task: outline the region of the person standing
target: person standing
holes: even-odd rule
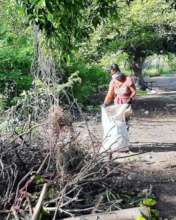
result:
[[[131,105],[132,101],[136,94],[136,89],[135,84],[131,77],[127,76],[121,72],[119,66],[116,64],[112,64],[111,67],[111,72],[112,78],[110,82],[108,91],[103,104],[103,107],[107,107],[111,104],[114,103],[114,107],[118,104],[120,109],[123,105],[124,113],[125,118],[127,131],[129,130],[128,122],[129,118],[129,112],[131,112]],[[115,127],[121,125],[117,122],[116,124],[112,124],[107,134],[109,135],[105,135],[105,138],[104,143],[113,143],[112,145],[110,144],[111,154],[116,151],[121,152],[127,152],[129,151],[129,147],[123,147],[123,145],[121,150],[118,150],[119,146],[118,148],[116,145],[118,141],[118,137],[123,137],[123,134],[119,135],[117,132],[117,137],[115,137],[115,133],[120,130]],[[107,124],[104,124],[106,131],[106,127],[109,127]],[[107,112],[108,111],[112,111],[111,109],[107,108]],[[114,150],[112,150],[113,146],[115,146]],[[107,145],[104,144],[106,147],[108,144]]]
[[[113,104],[124,104],[128,103],[131,104],[134,97],[135,97],[136,93],[136,91],[135,84],[131,78],[132,77],[127,76],[121,72],[119,66],[116,64],[112,64],[111,66],[111,70],[112,78],[110,82],[108,92],[105,98],[103,106],[104,104],[105,108],[107,106],[113,102],[115,103]]]

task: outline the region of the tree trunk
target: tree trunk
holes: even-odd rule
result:
[[[141,57],[134,57],[132,65],[132,67],[135,77],[136,75],[137,80],[137,84],[141,90],[146,90],[147,87],[143,77],[142,72],[143,65],[145,58]]]

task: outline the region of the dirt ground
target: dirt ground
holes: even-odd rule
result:
[[[144,97],[137,98],[134,107],[134,116],[130,123],[130,131],[129,135],[130,139],[130,149],[133,154],[142,153],[138,155],[130,157],[122,161],[126,169],[128,169],[128,176],[129,180],[134,182],[134,185],[138,183],[148,186],[153,185],[153,191],[156,195],[158,200],[158,208],[160,211],[161,219],[176,219],[176,75],[171,77],[159,77],[151,79],[155,82],[155,88],[153,88],[156,92],[155,94]],[[95,118],[95,120],[88,123],[89,128],[93,136],[97,138],[97,145],[101,142],[102,136],[102,129],[100,119]],[[88,137],[88,132],[81,133],[81,139],[84,140]],[[80,131],[84,125],[79,124]]]
[[[142,181],[147,184],[151,184],[153,187],[153,191],[156,195],[158,199],[158,207],[162,219],[176,219],[176,144],[176,76],[170,77],[157,77],[153,79],[155,87],[156,94],[145,97],[138,98],[134,107],[136,113],[136,117],[131,122],[130,136],[131,150],[133,152],[140,152],[145,153],[133,158],[132,162],[127,163],[129,167],[129,176],[136,181]]]

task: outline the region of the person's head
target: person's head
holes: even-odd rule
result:
[[[125,74],[124,74],[120,72],[121,73],[117,73],[119,74],[114,78],[117,80],[121,82],[123,82],[127,79],[126,78]]]
[[[119,66],[116,64],[112,64],[110,68],[111,72],[111,74],[114,74],[118,72],[121,72]]]

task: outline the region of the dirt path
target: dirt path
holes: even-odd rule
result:
[[[175,92],[170,92],[171,90],[176,92],[176,77],[170,78],[164,77],[154,78],[156,84],[161,85],[158,89],[162,90],[162,94],[139,98],[136,101],[134,108],[135,112],[135,116],[131,122],[130,131],[130,148],[133,153],[141,153],[140,155],[132,157],[123,162],[129,173],[128,179],[134,182],[134,187],[136,183],[139,183],[148,186],[152,185],[154,193],[155,193],[158,199],[158,208],[160,211],[161,219],[176,219],[176,146],[176,96]],[[102,135],[102,129],[100,121],[90,121],[89,126],[92,132],[97,138],[97,140],[101,141]],[[86,139],[89,135],[85,132],[81,136],[82,139]]]
[[[160,92],[152,96],[138,98],[134,107],[136,116],[131,122],[130,139],[132,152],[143,152],[143,154],[137,156],[127,163],[129,170],[129,178],[135,182],[143,182],[144,184],[153,186],[153,190],[158,199],[158,207],[162,219],[176,219],[176,144],[176,92],[176,76],[172,76],[170,77],[157,77],[152,79],[154,82],[155,90]]]
[[[130,136],[131,147],[131,151],[135,153],[138,152],[144,153],[133,158],[132,161],[126,163],[129,169],[129,175],[132,180],[142,182],[148,185],[151,184],[153,187],[154,193],[156,193],[158,200],[158,207],[160,211],[163,218],[171,219],[176,216],[176,155],[176,118],[172,116],[164,116],[156,119],[152,118],[137,118],[132,121]]]
[[[153,82],[154,90],[155,88],[160,89],[166,91],[176,91],[176,75],[170,75],[170,76],[168,75],[167,77],[163,76],[157,77],[153,77],[149,79],[148,80],[148,81],[152,81]]]
[[[158,77],[152,78],[155,87],[154,90],[159,91],[158,94],[151,96],[139,98],[134,107],[136,114],[136,118],[132,120],[130,134],[131,150],[134,152],[144,152],[139,156],[133,159],[133,161],[129,162],[127,166],[129,166],[129,172],[132,180],[141,182],[153,185],[153,190],[158,199],[158,207],[162,219],[176,219],[176,145],[176,80],[176,76],[171,76],[169,77]]]

